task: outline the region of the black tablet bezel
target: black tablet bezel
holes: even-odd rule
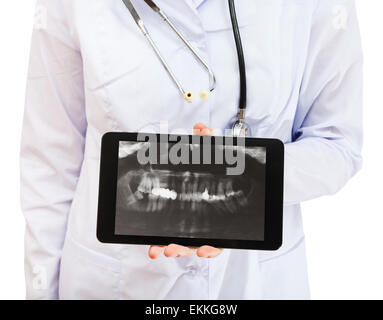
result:
[[[265,216],[265,241],[236,240],[226,239],[206,239],[150,236],[118,235],[115,234],[115,221],[118,163],[119,145],[120,141],[128,141],[137,142],[138,133],[129,133],[109,132],[102,137],[101,152],[99,186],[98,210],[97,225],[97,237],[100,242],[104,243],[154,245],[166,245],[175,243],[186,246],[198,247],[204,245],[208,245],[221,248],[250,249],[259,250],[278,250],[282,244],[283,204],[284,149],[284,144],[279,140],[275,139],[245,138],[245,145],[251,147],[266,147],[267,152],[266,171]],[[147,134],[150,135],[155,135],[159,142],[160,134]],[[190,143],[193,136],[188,136]],[[215,143],[213,136],[212,142]]]

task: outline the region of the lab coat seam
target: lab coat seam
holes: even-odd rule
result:
[[[208,112],[207,111],[208,118],[208,122],[209,126],[211,126],[212,120],[212,106],[216,96],[214,93],[215,93],[215,89],[214,91],[210,93],[211,96],[209,100],[204,102],[207,104]],[[210,66],[211,64],[211,58],[209,54],[209,50],[207,48],[207,44],[206,33],[204,30],[204,35],[202,40],[203,42],[203,50],[201,50],[205,56],[206,61]],[[208,83],[210,79],[208,75],[205,76],[208,78]]]
[[[293,252],[300,247],[300,245],[304,242],[305,238],[303,235],[289,250],[288,250],[284,252],[279,255],[277,255],[273,257],[264,259],[259,261],[260,264],[274,260],[280,258]]]
[[[202,0],[198,1],[193,0],[193,4],[194,4],[196,10],[197,10],[204,4],[206,0]]]
[[[306,72],[309,61],[310,47],[312,39],[313,32],[312,31],[313,27],[311,27],[306,45],[306,49],[305,60],[303,64],[303,71],[301,75],[300,83],[298,93],[299,93],[298,98],[298,107],[299,107],[304,84],[306,77]],[[319,7],[319,0],[316,0],[316,5],[313,10],[311,16],[311,21],[315,20],[314,19],[314,16],[317,11]]]
[[[190,8],[192,12],[193,12],[197,19],[197,22],[199,26],[203,32],[204,34],[205,32],[205,30],[202,22],[201,17],[197,9],[194,5],[190,4],[189,2],[184,0],[185,5]],[[182,27],[183,29],[183,26],[179,26]],[[185,31],[187,31],[186,29]]]
[[[104,98],[103,101],[105,104],[105,111],[106,115],[110,122],[111,126],[111,128],[109,129],[116,131],[124,131],[120,129],[119,128],[119,124],[118,126],[117,120],[113,115],[112,109],[112,105],[109,94],[106,87],[103,88],[99,91],[103,94]]]
[[[104,89],[106,87],[114,84],[120,81],[133,72],[137,72],[135,71],[139,70],[139,66],[136,66],[131,69],[118,75],[113,78],[106,81],[94,87],[89,87],[87,88],[89,92],[95,93],[99,91]]]
[[[123,282],[122,275],[120,272],[118,275],[118,282],[116,288],[116,292],[117,300],[123,300],[122,293]]]
[[[227,19],[222,23],[218,22],[218,23],[214,22],[217,20],[213,19],[208,20],[208,23],[204,23],[201,18],[201,21],[205,33],[208,34],[223,32],[227,31],[232,32],[232,25],[231,20],[227,12]],[[243,9],[247,4],[242,4],[237,6],[238,25],[240,30],[251,25],[252,23],[251,19],[249,18],[249,14],[247,10]],[[227,1],[222,1],[223,5],[228,7],[225,11],[229,12],[228,3],[227,5]],[[206,1],[202,1],[197,8],[198,12],[205,2]]]
[[[326,184],[326,183],[319,174],[313,175],[315,174],[310,175],[316,180],[319,181],[323,188],[328,190],[327,193],[329,195],[333,195],[337,193],[353,176],[357,171],[355,171],[357,167],[353,162],[353,158],[354,160],[356,155],[352,150],[351,145],[348,144],[348,140],[345,138],[335,139],[331,139],[323,137],[315,137],[319,143],[321,143],[325,146],[335,151],[343,161],[344,165],[342,166],[343,172],[339,177],[339,182],[336,186],[334,183],[330,185]],[[314,137],[307,137],[299,140],[300,141],[304,139],[311,139]],[[308,176],[309,174],[307,171],[306,173]]]
[[[210,262],[208,259],[207,264],[207,274],[208,282],[207,280],[208,284],[207,288],[208,294],[208,300],[210,300],[210,283],[211,279],[210,278]]]
[[[108,90],[105,85],[98,90],[102,96],[102,100],[104,104],[104,109],[106,116],[109,120],[111,128],[111,130],[118,131],[119,127],[117,121],[117,119],[113,116],[112,111],[112,104]],[[102,73],[105,79],[109,79],[108,74],[108,70],[107,63],[108,59],[104,48],[99,52],[99,56],[100,65],[102,65]],[[100,19],[98,29],[100,36],[107,37],[106,32],[104,27],[106,22],[101,18],[105,16],[100,13]]]
[[[320,103],[321,99],[325,93],[339,91],[339,88],[342,84],[348,73],[363,60],[359,57],[348,66],[347,66],[345,70],[337,70],[332,73],[328,76],[328,80],[321,85],[318,89],[312,100],[307,108],[306,114],[302,120],[301,127],[296,130],[298,132],[305,128],[304,125],[311,113]]]
[[[57,41],[66,46],[70,48],[74,51],[78,53],[80,53],[80,49],[72,44],[68,41],[66,41],[56,35],[52,32],[47,29],[38,29],[40,30],[36,30],[35,33],[37,35],[44,36],[48,36],[46,37],[54,39]]]
[[[205,32],[208,33],[217,33],[231,31],[231,27],[230,25],[226,27],[218,27],[213,29],[211,28],[204,28]],[[247,24],[243,23],[239,25],[239,29],[241,30],[249,27],[251,24],[249,21]]]
[[[68,230],[66,237],[65,244],[64,246],[69,247],[74,250],[71,250],[72,254],[79,258],[87,261],[92,264],[96,265],[105,270],[113,273],[117,275],[121,274],[122,267],[122,263],[120,260],[96,251],[82,244],[75,240]]]
[[[196,44],[195,48],[203,58],[208,65],[211,65],[211,58],[209,54],[209,51],[207,47],[208,43],[207,38],[207,31],[204,26],[199,12],[196,7],[191,9],[195,12],[195,14],[198,18],[199,28],[200,26],[201,31],[201,35],[200,40],[199,38],[197,42],[197,39],[194,40],[192,39],[188,41],[193,42]],[[199,107],[203,108],[205,107],[204,103],[206,103],[206,107],[208,108],[207,115],[207,119],[209,126],[211,125],[212,115],[212,100],[215,96],[214,91],[210,93],[212,97],[207,101],[201,103]],[[209,75],[207,73],[205,76],[207,79],[207,83],[209,83],[210,79]],[[188,3],[185,3],[190,7],[192,6]]]

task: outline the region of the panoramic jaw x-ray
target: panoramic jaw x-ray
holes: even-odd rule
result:
[[[264,240],[265,208],[265,177],[266,147],[237,147],[221,145],[207,151],[199,144],[184,144],[181,149],[189,155],[175,164],[170,158],[174,144],[166,144],[165,148],[159,143],[121,141],[119,149],[115,230],[116,234],[125,235],[135,235],[243,240]],[[153,147],[157,156],[147,157],[148,149]],[[231,154],[232,161],[228,164],[225,154]],[[146,157],[147,162],[140,160],[140,153],[142,158]],[[217,156],[217,150],[221,153],[221,158]]]

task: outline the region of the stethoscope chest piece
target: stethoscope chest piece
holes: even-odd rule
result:
[[[251,130],[250,128],[245,121],[245,109],[241,108],[239,108],[239,112],[238,113],[237,118],[234,122],[232,126],[232,133],[233,137],[247,137],[251,135]]]
[[[232,128],[232,133],[233,137],[247,137],[251,135],[251,131],[250,128],[244,121],[240,120],[236,120],[233,125]]]

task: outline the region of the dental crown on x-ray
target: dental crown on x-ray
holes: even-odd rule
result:
[[[148,211],[157,211],[166,208],[173,205],[168,202],[175,201],[179,205],[179,209],[200,210],[207,204],[221,205],[227,210],[231,212],[235,212],[236,208],[247,205],[246,195],[243,190],[235,190],[233,186],[233,182],[231,178],[223,179],[217,179],[211,174],[186,172],[184,173],[176,173],[157,170],[152,170],[149,172],[139,172],[139,184],[134,192],[135,187],[133,182],[135,173],[128,173],[127,180],[130,180],[130,186],[134,188],[131,194],[128,198],[128,204],[133,205],[140,201],[146,201],[147,205],[143,207],[138,206],[138,208]]]
[[[234,213],[248,204],[248,198],[254,196],[252,183],[240,176],[228,176],[221,170],[218,171],[211,166],[205,171],[202,166],[180,166],[149,165],[144,168],[137,168],[137,170],[130,170],[120,177],[120,184],[123,183],[125,187],[124,194],[126,205],[138,211],[144,211],[149,212],[174,209],[183,210],[201,211],[209,207],[228,212]],[[136,157],[139,151],[147,147],[147,143],[138,143],[134,144],[120,145],[120,159]],[[242,148],[243,156],[258,163],[265,162],[265,155],[259,150]],[[197,148],[197,146],[190,145],[189,148]]]

